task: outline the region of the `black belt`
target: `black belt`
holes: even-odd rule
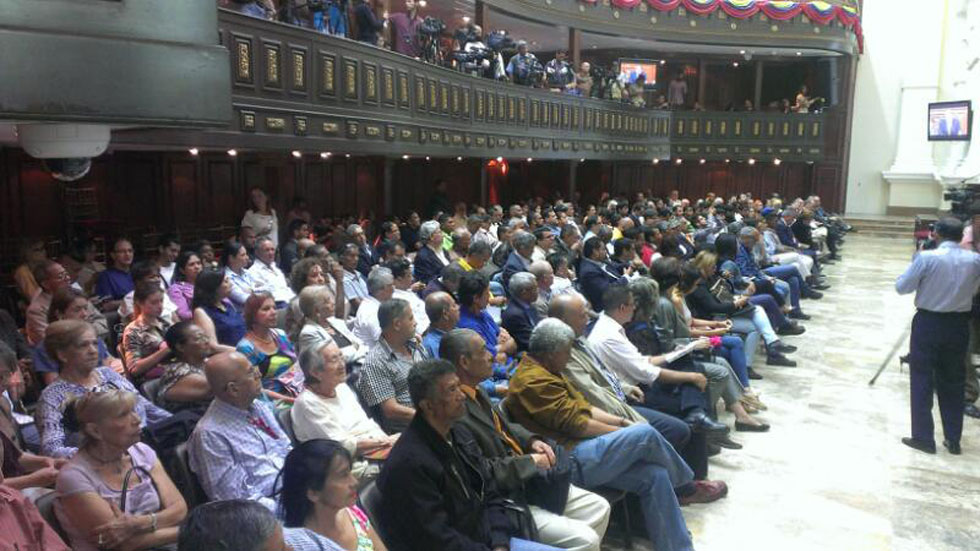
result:
[[[932,315],[938,316],[961,317],[968,317],[971,315],[971,311],[959,312],[938,312],[920,308],[916,312]]]

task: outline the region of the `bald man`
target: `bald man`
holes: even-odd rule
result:
[[[554,282],[554,270],[549,262],[542,260],[535,260],[529,267],[529,272],[536,277],[538,288],[538,299],[532,305],[538,313],[541,319],[548,317],[548,306],[552,299],[552,286]]]
[[[428,295],[425,300],[425,310],[430,322],[429,329],[423,334],[423,345],[433,358],[439,357],[439,349],[442,338],[447,332],[456,328],[460,318],[460,309],[454,298],[448,293],[439,291]]]
[[[195,428],[188,443],[191,470],[196,474],[210,500],[247,499],[257,501],[274,512],[277,503],[273,497],[275,480],[291,447],[289,439],[279,425],[269,404],[258,399],[262,394],[261,378],[258,371],[245,356],[235,351],[217,354],[208,359],[205,369],[206,376],[215,398]]]

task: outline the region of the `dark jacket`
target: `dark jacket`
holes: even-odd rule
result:
[[[528,270],[524,263],[515,250],[512,250],[509,255],[502,269],[502,281],[505,289],[509,293],[508,287],[510,278],[516,273],[521,272],[527,272]]]
[[[373,249],[367,244],[358,248],[358,263],[356,269],[366,278],[369,274],[375,262]]]
[[[384,29],[383,22],[378,19],[371,7],[367,2],[358,2],[354,9],[354,16],[358,33],[357,34],[357,40],[363,42],[376,46],[378,43],[378,33]]]
[[[477,445],[469,431],[459,424],[451,430],[452,445],[445,441],[419,413],[401,435],[384,464],[377,483],[381,496],[378,519],[390,551],[487,551],[493,547],[508,544],[513,531],[492,480],[483,473]]]
[[[813,246],[812,229],[807,221],[806,223],[801,219],[797,219],[791,227],[792,232],[796,239],[801,245],[809,248]]]
[[[780,219],[776,225],[775,231],[781,243],[785,246],[795,248],[800,248],[800,244],[797,240],[791,227],[785,223],[784,219]]]
[[[536,475],[538,470],[533,458],[529,455],[531,442],[534,436],[522,426],[515,423],[509,423],[497,407],[492,404],[484,390],[479,385],[476,389],[477,401],[466,399],[466,415],[458,422],[469,430],[481,451],[485,469],[494,480],[501,493],[512,499],[523,501],[522,495],[524,483]],[[492,410],[496,411],[505,431],[513,438],[524,451],[525,455],[517,455],[497,432],[494,424]]]
[[[445,266],[428,246],[423,245],[417,254],[414,260],[414,276],[416,280],[428,284],[432,280],[440,276]]]
[[[730,301],[724,302],[717,299],[710,291],[707,283],[701,282],[691,294],[687,295],[686,300],[688,307],[691,311],[693,317],[703,319],[712,319],[717,316],[727,317],[737,310],[734,303]]]
[[[591,304],[593,309],[597,312],[601,312],[604,308],[603,295],[608,286],[615,283],[625,283],[625,279],[618,276],[614,273],[605,265],[583,258],[580,264],[578,276],[578,283],[581,291]]]
[[[661,245],[660,252],[665,256],[675,257],[684,260],[688,260],[694,257],[696,253],[696,246],[688,240],[686,236],[679,234],[672,237],[668,235],[664,237]]]
[[[519,351],[527,351],[531,334],[534,328],[540,320],[538,314],[533,305],[521,305],[517,299],[513,299],[508,302],[508,305],[501,314],[501,326],[507,330],[514,339],[517,344]]]

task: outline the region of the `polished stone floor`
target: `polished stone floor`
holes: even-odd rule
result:
[[[773,425],[769,434],[732,433],[745,448],[712,457],[710,477],[728,482],[731,495],[717,503],[685,507],[684,512],[698,551],[826,551],[935,551],[980,549],[980,421],[966,418],[962,444],[963,456],[949,456],[942,447],[934,457],[904,447],[899,439],[909,433],[907,369],[899,367],[898,356],[907,351],[907,329],[913,312],[912,297],[895,295],[893,283],[911,259],[911,241],[850,235],[842,252],[846,259],[824,270],[832,287],[820,301],[805,301],[804,310],[813,317],[805,335],[786,340],[799,347],[797,368],[769,368],[760,357],[764,379],[753,384],[770,410],[759,416]],[[904,342],[873,388],[867,383],[899,338]],[[619,539],[611,532],[603,549],[622,550]],[[634,549],[652,549],[648,540],[636,540]]]

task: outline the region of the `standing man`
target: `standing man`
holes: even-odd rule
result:
[[[423,22],[418,10],[418,3],[414,0],[406,0],[405,5],[406,12],[392,14],[389,18],[393,35],[391,40],[394,50],[398,53],[415,58],[419,58],[422,52],[418,39],[418,26]]]
[[[963,235],[963,223],[954,218],[943,218],[936,224],[935,232],[940,243],[937,249],[919,252],[909,267],[896,281],[896,290],[901,294],[916,292],[915,303],[917,310],[912,322],[910,364],[912,438],[901,439],[905,445],[933,455],[936,449],[933,431],[932,404],[934,390],[938,397],[945,439],[943,443],[950,453],[956,455],[961,453],[960,443],[964,406],[964,365],[969,339],[969,320],[973,297],[980,282],[980,255],[958,247]]]

